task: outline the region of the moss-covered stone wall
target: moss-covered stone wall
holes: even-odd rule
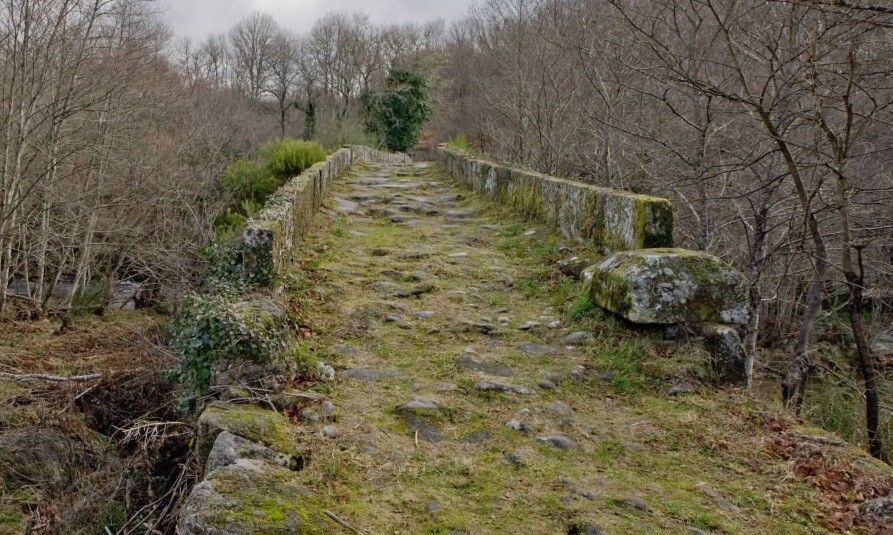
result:
[[[346,172],[351,166],[375,162],[408,162],[407,155],[396,153],[387,153],[363,146],[347,146],[333,153],[324,161],[315,164],[280,188],[266,203],[263,209],[248,221],[243,236],[247,259],[246,263],[253,269],[262,270],[266,269],[275,275],[284,273],[296,257],[301,240],[334,180]]]
[[[443,145],[438,148],[439,164],[456,180],[474,190],[512,207],[524,215],[557,225],[565,236],[610,251],[672,246],[673,208],[667,199],[625,192],[543,174],[479,159],[462,150]]]

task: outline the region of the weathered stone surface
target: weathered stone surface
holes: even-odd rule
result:
[[[512,207],[523,214],[557,225],[565,236],[583,243],[595,245],[611,250],[622,250],[649,247],[667,247],[672,245],[672,207],[667,199],[603,188],[581,182],[559,178],[478,159],[459,149],[441,145],[438,150],[439,162],[457,181],[477,191]]]
[[[718,378],[725,382],[738,383],[746,382],[747,371],[745,367],[746,357],[745,350],[737,330],[733,326],[713,323],[700,326],[701,333],[704,337],[704,345],[711,357],[712,367]]]
[[[300,243],[335,179],[342,175],[350,166],[371,162],[408,162],[408,157],[403,154],[392,154],[361,146],[349,146],[332,153],[325,161],[315,164],[284,185],[267,200],[263,209],[248,221],[242,237],[244,248],[244,270],[249,271],[264,271],[283,276],[297,256]]]
[[[294,428],[289,420],[281,413],[255,406],[229,403],[214,403],[206,408],[198,419],[198,438],[197,451],[202,460],[208,455],[218,435],[225,431],[262,445],[278,452],[291,455],[300,453]]]
[[[650,249],[617,253],[601,263],[594,272],[590,287],[590,296],[595,303],[633,322],[647,324],[698,323],[715,323],[744,324],[747,319],[747,280],[742,274],[710,254],[680,249]]]
[[[475,384],[475,389],[479,391],[511,392],[520,395],[530,395],[532,392],[525,387],[511,384],[492,381],[482,381]]]
[[[383,379],[396,377],[400,374],[395,370],[379,370],[367,368],[355,368],[346,370],[343,374],[345,378],[368,382],[375,382]]]
[[[204,473],[209,474],[219,468],[233,464],[239,459],[249,459],[264,460],[272,464],[289,468],[292,463],[292,457],[272,450],[266,447],[226,431],[219,433],[208,456]]]
[[[548,346],[539,344],[529,343],[525,343],[520,346],[521,351],[529,355],[538,355],[536,356],[552,354],[558,351],[558,348],[552,346]]]
[[[868,501],[864,504],[864,511],[865,515],[883,526],[889,526],[893,525],[893,490],[886,496],[879,497]]]
[[[476,360],[468,354],[464,354],[456,359],[456,364],[460,367],[473,371],[490,375],[494,375],[504,377],[510,377],[514,374],[509,367],[496,363],[484,362]]]
[[[538,441],[544,444],[546,444],[562,450],[568,450],[575,449],[577,446],[575,442],[569,438],[563,435],[550,435],[548,436],[538,437]]]
[[[439,403],[435,400],[420,398],[416,398],[397,406],[396,410],[403,413],[426,414],[432,414],[440,411],[441,407]]]
[[[594,334],[589,331],[575,331],[562,338],[562,344],[570,346],[575,346],[584,345],[592,342],[595,338]]]
[[[280,466],[260,460],[250,459],[238,459],[232,464],[222,467],[210,473],[206,479],[195,486],[183,506],[177,528],[181,535],[245,535],[261,533],[273,535],[312,534],[331,533],[332,524],[324,515],[324,509],[314,497],[300,484],[296,473]]]

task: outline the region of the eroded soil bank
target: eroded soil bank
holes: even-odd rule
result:
[[[190,419],[177,411],[176,386],[165,377],[174,360],[164,346],[164,317],[146,311],[109,313],[101,317],[89,315],[76,317],[63,328],[54,320],[0,323],[0,524],[0,534],[43,533],[173,533],[180,501],[191,485],[196,473],[190,448],[194,431]],[[51,377],[103,376],[98,380],[68,381],[13,378],[29,374]]]

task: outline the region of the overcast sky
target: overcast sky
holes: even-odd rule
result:
[[[160,4],[167,6],[166,16],[175,33],[201,39],[210,34],[225,31],[242,18],[255,10],[270,13],[281,26],[299,32],[304,32],[310,29],[316,19],[328,12],[337,11],[350,13],[360,11],[366,12],[373,21],[381,23],[428,20],[441,18],[449,22],[463,16],[473,0],[181,0],[161,0]]]

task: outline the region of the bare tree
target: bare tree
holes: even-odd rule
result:
[[[256,99],[260,99],[270,76],[270,61],[276,47],[276,38],[280,30],[271,16],[260,12],[255,12],[232,28],[229,33],[229,39],[233,61],[232,65],[235,84],[248,95]]]

